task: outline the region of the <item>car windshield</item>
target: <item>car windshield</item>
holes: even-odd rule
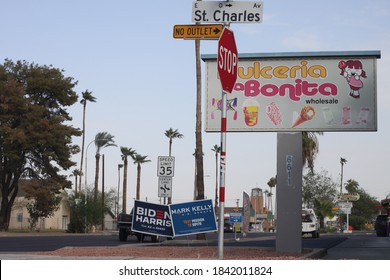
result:
[[[313,222],[311,215],[307,214],[306,215],[302,215],[302,221],[305,222]]]

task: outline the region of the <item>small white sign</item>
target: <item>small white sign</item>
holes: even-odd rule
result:
[[[158,190],[158,197],[163,197],[163,198],[172,196],[172,177],[161,177],[160,175],[159,179]]]
[[[161,176],[165,177],[165,176],[169,177],[173,177],[174,175],[174,165],[175,159],[174,157],[166,156],[159,156],[158,159],[158,163],[157,176]]]
[[[192,21],[198,23],[261,23],[263,16],[263,2],[261,1],[252,2],[242,1],[194,1],[192,7]]]

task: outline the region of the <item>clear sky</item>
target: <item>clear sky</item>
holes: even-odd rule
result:
[[[196,90],[195,61],[195,43],[191,40],[174,39],[172,33],[174,24],[192,24],[192,0],[149,1],[51,0],[2,0],[0,23],[2,30],[0,49],[0,59],[24,60],[42,65],[51,65],[65,70],[65,75],[74,77],[78,84],[75,89],[79,94],[87,89],[92,91],[98,102],[87,104],[86,144],[90,143],[98,132],[106,131],[115,136],[116,148],[112,147],[101,150],[105,157],[105,186],[116,190],[118,182],[117,164],[121,163],[119,146],[129,147],[146,156],[153,162],[142,164],[141,197],[157,203],[157,157],[168,155],[168,138],[163,134],[168,128],[178,129],[185,137],[174,140],[172,154],[176,160],[173,184],[173,202],[192,201],[194,181],[195,120]],[[381,50],[381,55],[377,67],[378,132],[329,132],[319,137],[319,154],[315,164],[315,171],[326,170],[335,181],[340,182],[340,156],[348,160],[344,168],[344,180],[353,179],[372,196],[382,199],[390,193],[389,174],[390,138],[390,79],[386,76],[390,71],[390,2],[386,0],[365,1],[359,0],[331,1],[275,0],[264,0],[263,23],[251,24],[247,23],[231,24],[239,53],[326,51]],[[235,206],[238,198],[242,204],[242,191],[249,193],[255,187],[266,189],[268,180],[276,174],[276,133],[253,132],[227,134],[226,206]],[[207,198],[215,198],[215,156],[211,149],[215,144],[220,144],[220,135],[216,133],[203,133],[205,191]],[[132,201],[135,196],[136,180],[136,167],[132,162],[129,166],[128,200]],[[88,184],[93,184],[95,162],[94,158],[95,148],[92,143],[88,151]],[[70,110],[75,127],[82,128],[82,107],[78,102]],[[217,54],[217,40],[205,41],[201,42],[201,54]],[[81,146],[81,137],[73,141]],[[204,82],[205,73],[203,61],[202,77]],[[79,164],[80,154],[73,159]]]

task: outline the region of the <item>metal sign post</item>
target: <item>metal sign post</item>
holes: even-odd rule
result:
[[[219,259],[223,259],[224,224],[224,214],[225,194],[226,148],[227,111],[227,93],[231,93],[235,82],[237,78],[238,54],[233,32],[229,28],[225,27],[218,43],[218,59],[217,68],[221,82],[222,87],[221,122],[221,138],[220,169],[220,190],[219,196],[220,200],[219,217],[218,252]]]

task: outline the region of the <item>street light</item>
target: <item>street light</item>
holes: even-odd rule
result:
[[[85,233],[87,233],[87,173],[88,169],[87,168],[88,150],[90,145],[96,141],[94,140],[92,140],[87,146],[86,150],[85,161]]]

